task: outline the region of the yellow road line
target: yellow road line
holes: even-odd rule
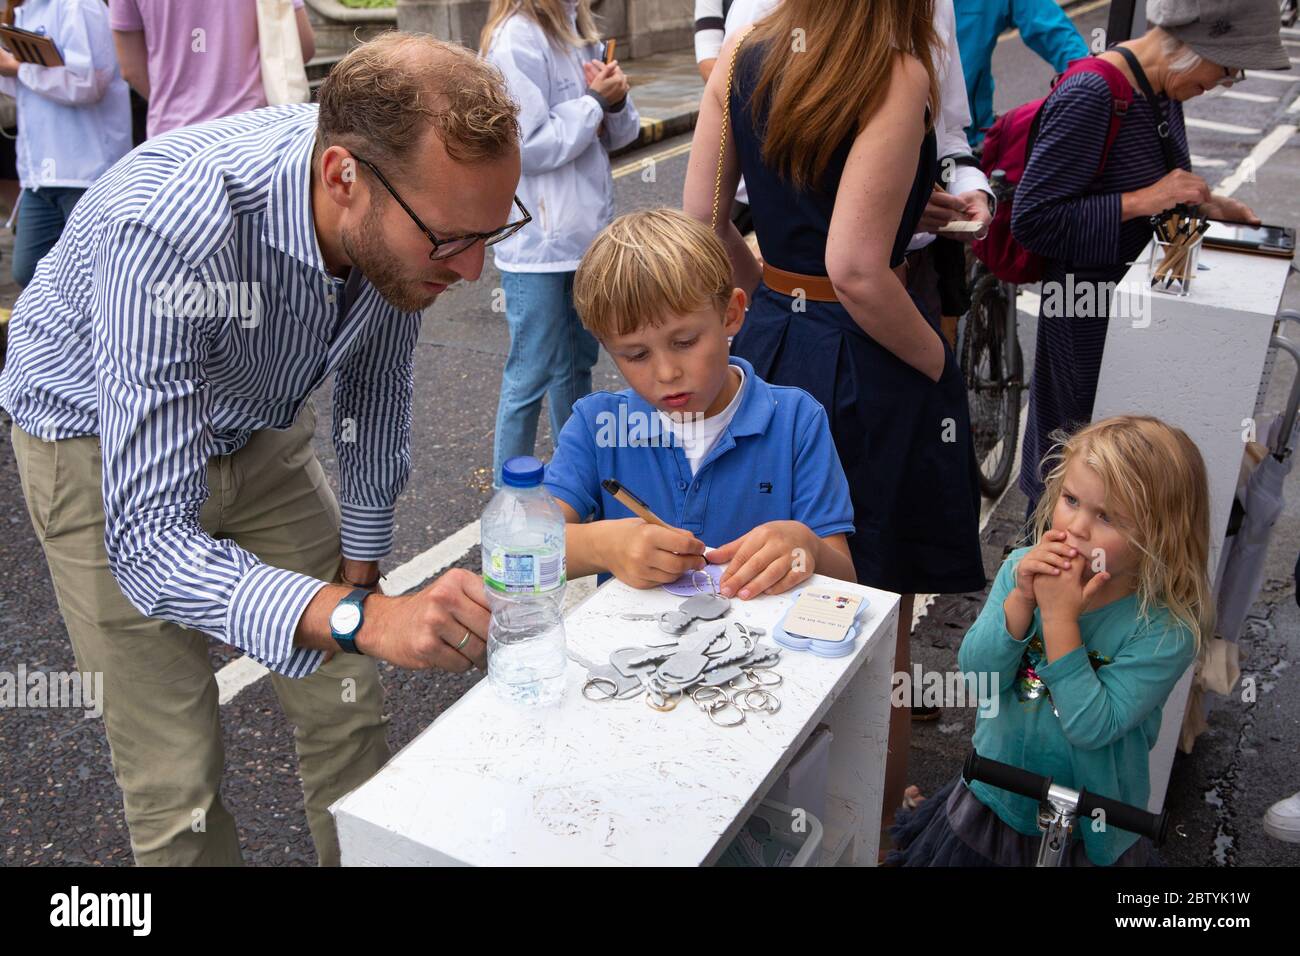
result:
[[[692,144],[688,141],[677,146],[661,151],[650,156],[628,162],[616,168],[613,172],[613,178],[620,178],[641,170],[650,162],[657,163],[689,152]]]

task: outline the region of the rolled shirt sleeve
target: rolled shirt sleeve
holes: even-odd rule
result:
[[[410,435],[413,386],[413,352],[422,320],[419,313],[400,313],[379,324],[379,330],[365,347],[358,349],[337,371],[333,401],[333,440],[339,465],[342,553],[347,558],[360,561],[378,561],[392,550],[395,504],[410,474]]]
[[[203,366],[220,317],[176,315],[155,291],[171,283],[217,279],[193,270],[167,241],[139,223],[125,222],[107,229],[93,265],[93,352],[100,423],[106,547],[110,570],[127,598],[142,614],[200,630],[236,647],[277,673],[297,678],[315,671],[324,654],[293,646],[294,633],[303,610],[325,582],[267,565],[229,540],[214,540],[199,524],[200,509],[208,496],[207,464],[214,448],[210,420],[210,394]]]

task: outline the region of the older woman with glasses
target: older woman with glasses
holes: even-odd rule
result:
[[[1038,133],[1014,198],[1012,232],[1023,245],[1046,258],[1020,485],[1033,507],[1042,490],[1041,463],[1057,430],[1071,432],[1091,419],[1106,333],[1109,284],[1119,281],[1153,236],[1150,217],[1181,204],[1198,204],[1200,214],[1222,220],[1258,223],[1254,213],[1240,201],[1212,194],[1204,179],[1192,172],[1182,112],[1182,102],[1243,79],[1245,69],[1288,69],[1290,64],[1279,37],[1277,0],[1148,0],[1148,32],[1101,54],[1133,88],[1134,96],[1108,152],[1105,145],[1115,104],[1104,76],[1094,72],[1077,73],[1060,82],[1040,111]]]
[[[535,219],[529,227],[496,247],[495,263],[501,272],[511,342],[503,373],[494,440],[493,485],[500,487],[502,465],[512,457],[533,454],[542,399],[547,398],[553,440],[569,417],[573,403],[591,390],[592,370],[598,358],[598,342],[581,326],[572,301],[573,280],[579,261],[596,234],[613,218],[613,184],[609,152],[632,143],[639,133],[640,119],[628,93],[628,82],[617,62],[604,54],[588,0],[493,0],[481,39],[481,52],[501,70],[520,109],[522,175],[519,190]]]

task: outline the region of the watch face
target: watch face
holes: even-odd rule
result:
[[[361,621],[361,611],[354,603],[344,603],[335,608],[330,617],[331,628],[337,633],[344,634],[350,634]]]

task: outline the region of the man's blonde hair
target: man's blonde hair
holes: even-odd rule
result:
[[[733,294],[732,267],[724,246],[711,229],[680,211],[665,208],[632,212],[614,219],[593,241],[576,271],[573,290],[575,307],[584,326],[597,338],[630,334],[646,326],[661,324],[668,316],[686,314],[713,303],[722,314]]]
[[[389,31],[353,49],[334,66],[320,88],[316,153],[336,144],[390,170],[419,161],[414,151],[431,125],[451,158],[459,163],[498,158],[519,147],[518,107],[509,94],[505,79],[498,69],[459,44],[445,42],[429,35]]]

